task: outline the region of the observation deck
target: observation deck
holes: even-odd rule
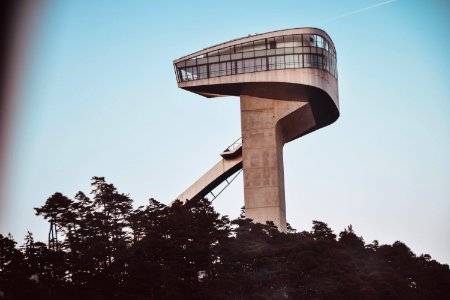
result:
[[[215,45],[174,60],[174,66],[178,87],[209,98],[225,96],[240,96],[241,109],[242,149],[235,153],[225,153],[225,155],[241,157],[244,174],[244,187],[246,216],[258,222],[273,221],[282,230],[286,229],[285,211],[283,157],[282,150],[284,144],[332,123],[339,118],[338,80],[336,50],[331,38],[322,30],[315,28],[295,28],[251,35]]]

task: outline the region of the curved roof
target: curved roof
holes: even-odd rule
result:
[[[307,27],[303,28],[296,28],[280,30],[272,31],[264,33],[258,33],[238,38],[211,46],[174,60],[173,63],[177,63],[181,61],[195,57],[204,54],[208,52],[217,50],[242,43],[254,41],[264,38],[278,37],[279,36],[297,34],[317,34],[321,35],[326,38],[329,43],[335,48],[332,40],[328,34],[324,31],[320,29],[311,27]]]

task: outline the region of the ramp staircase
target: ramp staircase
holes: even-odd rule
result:
[[[242,170],[242,139],[239,138],[225,149],[221,154],[222,159],[175,199],[177,199],[183,202],[197,198],[205,197],[210,193],[212,196],[211,201],[215,200],[233,181],[238,176]],[[218,191],[214,192],[215,189],[224,182],[226,184]]]

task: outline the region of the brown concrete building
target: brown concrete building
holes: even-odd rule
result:
[[[336,64],[336,52],[332,40],[324,31],[314,28],[296,28],[253,35],[233,40],[213,46],[175,60],[174,64],[178,87],[209,98],[221,96],[240,96],[242,142],[222,154],[223,159],[177,198],[183,201],[204,196],[226,179],[242,168],[244,173],[244,191],[246,216],[258,222],[272,221],[282,230],[286,230],[286,213],[284,185],[283,154],[284,144],[332,123],[339,118],[338,80]]]

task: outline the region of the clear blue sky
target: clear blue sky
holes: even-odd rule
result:
[[[448,1],[379,0],[341,1],[149,1],[49,1],[37,28],[18,107],[15,112],[5,194],[6,198],[0,233],[11,232],[20,244],[28,229],[45,242],[49,224],[34,215],[33,207],[41,206],[49,196],[58,191],[72,198],[78,190],[89,192],[91,176],[103,176],[133,198],[136,206],[146,204],[149,196],[167,204],[215,163],[224,147],[240,136],[239,101],[234,97],[208,100],[177,88],[171,60],[211,45],[249,34],[296,27],[320,27],[331,36],[337,48],[341,115],[336,123],[286,145],[284,153],[287,212],[288,221],[297,230],[309,230],[313,219],[324,221],[338,232],[350,224],[368,243],[377,238],[381,243],[404,242],[417,254],[428,253],[440,262],[450,262],[450,51],[450,6]],[[242,176],[213,203],[219,212],[237,217],[243,204]]]

